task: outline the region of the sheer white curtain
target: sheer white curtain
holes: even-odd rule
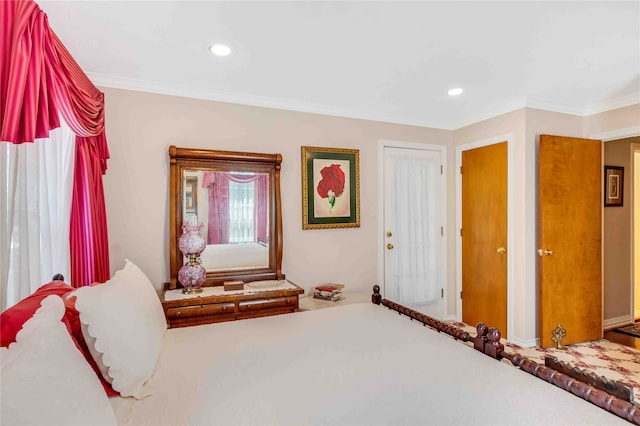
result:
[[[422,305],[437,302],[440,296],[439,291],[441,287],[439,241],[440,235],[439,220],[435,220],[438,215],[437,197],[432,196],[438,192],[439,165],[419,159],[396,158],[393,166],[394,172],[393,186],[394,198],[393,213],[396,245],[397,255],[393,266],[396,286],[390,289],[390,297],[400,303],[410,305]]]
[[[4,310],[30,294],[43,284],[49,282],[55,273],[62,273],[66,279],[70,279],[69,234],[74,165],[75,136],[64,122],[61,127],[50,132],[49,139],[38,139],[33,143],[13,144],[0,142],[0,262],[0,309]]]
[[[254,220],[255,216],[254,189],[254,182],[248,182],[242,183],[229,181],[229,223],[230,228],[229,235],[229,243],[244,243],[255,242],[255,229]]]

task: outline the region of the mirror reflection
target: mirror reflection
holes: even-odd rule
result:
[[[182,178],[183,190],[182,210],[184,220],[193,223],[203,223],[202,234],[208,244],[201,255],[201,261],[207,272],[226,270],[239,270],[269,267],[270,226],[269,221],[269,174],[265,173],[207,170],[184,169]]]

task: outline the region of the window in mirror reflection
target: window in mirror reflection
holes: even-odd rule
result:
[[[269,266],[269,175],[265,173],[206,171],[184,170],[185,185],[193,175],[199,183],[193,190],[201,193],[197,195],[201,201],[194,212],[187,209],[189,192],[185,186],[185,202],[184,216],[187,221],[204,223],[203,234],[207,242],[207,246],[201,256],[202,263],[207,271],[234,269],[243,269]]]
[[[256,241],[254,224],[255,214],[254,192],[255,182],[252,181],[244,183],[229,181],[229,243],[248,243]]]

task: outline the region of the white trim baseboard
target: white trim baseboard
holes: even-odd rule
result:
[[[517,345],[524,348],[527,348],[539,346],[539,344],[540,340],[538,339],[523,340],[516,338],[512,339],[508,339],[509,342]]]
[[[630,325],[634,323],[633,315],[626,315],[624,316],[616,317],[603,320],[603,328],[608,330],[622,326]]]

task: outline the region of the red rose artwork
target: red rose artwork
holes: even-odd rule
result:
[[[320,172],[322,179],[318,182],[317,193],[323,198],[327,198],[327,199],[333,209],[337,197],[340,197],[344,193],[345,175],[339,164],[331,164],[331,165],[323,168]]]

